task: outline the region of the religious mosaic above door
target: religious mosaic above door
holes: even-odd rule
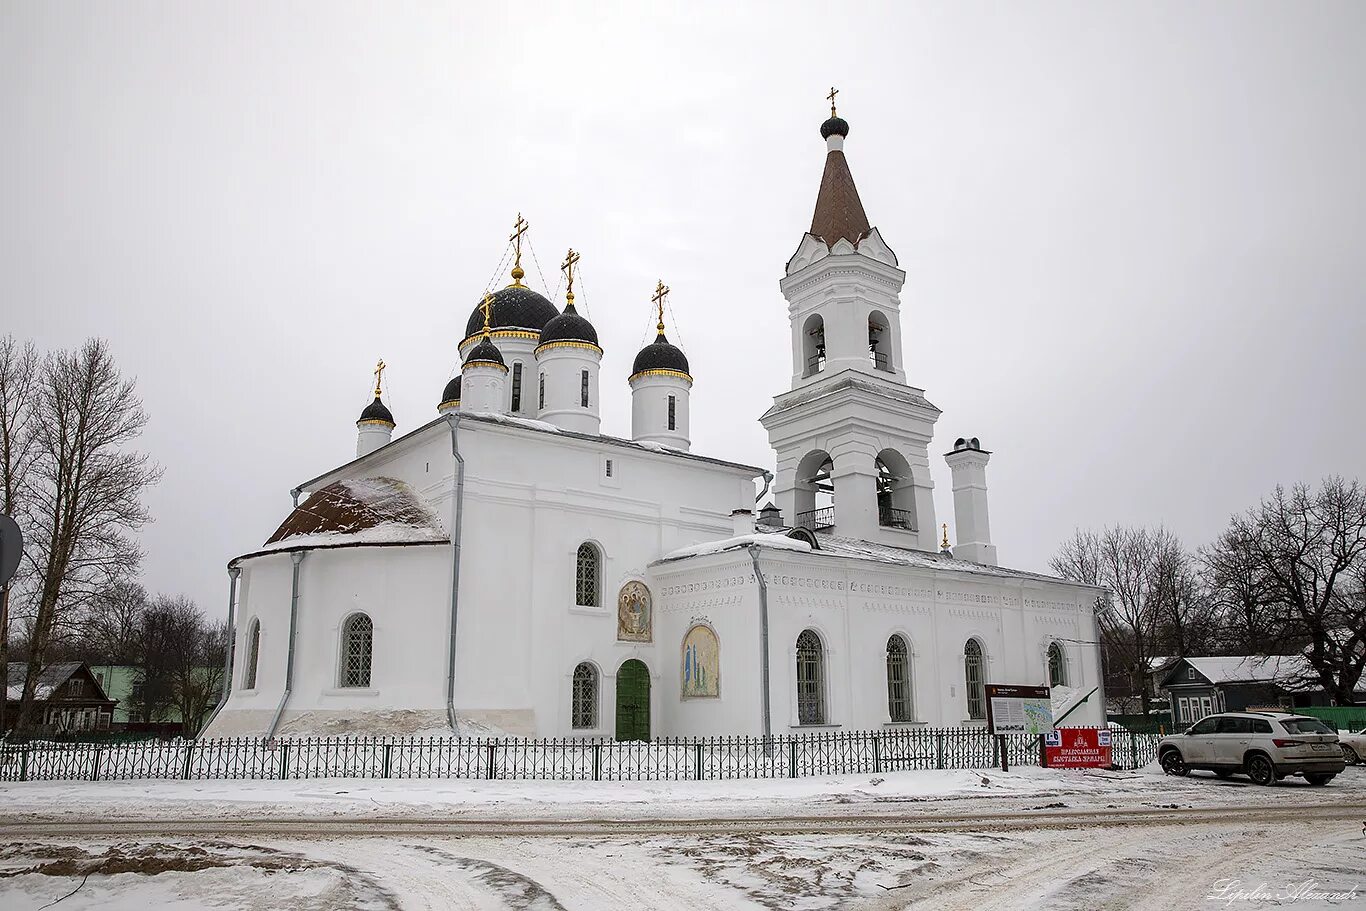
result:
[[[621,589],[618,598],[618,640],[623,641],[648,642],[652,641],[652,611],[650,591],[644,583],[634,580],[626,583]]]
[[[699,625],[691,628],[683,640],[681,671],[681,689],[683,697],[717,697],[719,693],[719,647],[716,635],[709,627]]]

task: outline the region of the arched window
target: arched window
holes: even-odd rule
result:
[[[601,604],[600,593],[601,555],[597,547],[591,543],[585,542],[578,547],[576,562],[576,604],[580,606],[597,607]]]
[[[1048,679],[1050,687],[1066,686],[1066,659],[1062,648],[1059,643],[1053,642],[1048,646],[1047,655]]]
[[[964,646],[964,662],[968,717],[972,720],[985,719],[984,660],[981,645],[976,639],[968,639]]]
[[[811,376],[824,370],[826,359],[826,345],[823,321],[821,315],[814,314],[805,321],[803,328],[803,357],[802,376]]]
[[[798,464],[795,489],[796,499],[795,526],[807,528],[816,531],[828,531],[835,526],[833,463],[831,456],[823,450],[813,450],[805,455]]]
[[[254,618],[249,626],[247,638],[247,659],[244,670],[243,683],[243,688],[249,690],[255,689],[257,685],[257,674],[259,661],[260,643],[261,636],[259,619]]]
[[[592,729],[598,727],[599,675],[595,665],[585,661],[578,664],[573,672],[571,692],[571,726],[575,729]]]
[[[889,718],[891,722],[910,722],[913,718],[913,706],[911,689],[909,651],[906,640],[901,635],[893,635],[888,640],[886,650],[886,671],[887,677]]]
[[[884,449],[875,458],[877,500],[880,526],[912,531],[917,529],[912,471],[906,459],[894,449]]]
[[[373,642],[373,625],[371,619],[363,613],[356,613],[347,618],[343,625],[342,636],[341,687],[350,687],[366,688],[370,686]]]
[[[869,357],[875,369],[892,372],[894,368],[890,357],[891,347],[891,331],[886,317],[878,311],[872,311],[869,316],[868,331],[868,339]]]
[[[824,665],[823,646],[819,636],[814,630],[806,629],[796,638],[796,667],[798,723],[804,725],[826,724],[826,711],[824,695]]]

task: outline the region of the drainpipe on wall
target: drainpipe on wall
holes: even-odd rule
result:
[[[302,550],[290,553],[293,564],[290,622],[287,644],[287,660],[284,692],[266,735],[268,740],[273,738],[291,693],[295,651],[295,640],[299,594],[300,566],[307,552]]]
[[[448,647],[447,710],[449,724],[453,733],[459,734],[458,723],[454,703],[456,661],[458,602],[461,558],[461,540],[465,462],[459,450],[458,441],[459,412],[448,412],[445,416],[450,428],[452,452],[455,464],[451,530],[452,558],[450,621],[450,637]]]
[[[768,492],[774,479],[774,473],[769,471],[764,471],[762,475],[764,479],[764,486],[755,499],[756,504],[760,503]]]
[[[758,560],[759,546],[750,545],[746,548],[750,555],[759,589],[760,611],[760,638],[761,654],[760,658],[763,732],[767,743],[772,736],[769,649],[769,629],[767,589],[765,580],[759,566]]]
[[[220,701],[207,721],[196,735],[196,739],[210,726],[225,706],[230,694],[235,641],[235,612],[236,590],[241,568],[230,564],[228,571],[230,579],[229,610],[227,624],[227,638],[224,668],[224,679]]]

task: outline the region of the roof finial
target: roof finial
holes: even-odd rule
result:
[[[832,86],[827,97],[831,104],[831,116],[832,118],[837,116],[836,111],[835,98],[838,93],[838,90]]]
[[[490,336],[492,307],[494,302],[492,295],[486,292],[481,303],[481,309],[484,317],[483,336],[487,340]]]
[[[664,321],[664,308],[665,300],[670,292],[669,288],[665,286],[662,280],[658,280],[656,289],[650,300],[657,305],[658,313],[658,318],[657,329],[658,333],[662,334],[665,328]]]
[[[378,362],[373,372],[375,376],[375,396],[377,400],[381,397],[381,392],[382,374],[387,366],[381,357]]]
[[[522,237],[529,229],[529,225],[519,211],[514,227],[514,231],[508,240],[514,244],[514,264],[511,275],[514,280],[513,287],[521,287],[521,280],[525,274],[521,267]]]
[[[942,532],[941,549],[946,551],[950,548],[947,531],[947,523],[942,523]]]
[[[566,273],[566,308],[573,308],[574,296],[573,290],[574,268],[580,259],[580,254],[576,252],[570,247],[568,251],[564,262],[561,266],[561,271]]]

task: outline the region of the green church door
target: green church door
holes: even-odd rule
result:
[[[650,682],[648,669],[640,660],[631,659],[624,662],[619,668],[616,679],[616,740],[621,741],[641,740],[648,741],[650,736]]]

